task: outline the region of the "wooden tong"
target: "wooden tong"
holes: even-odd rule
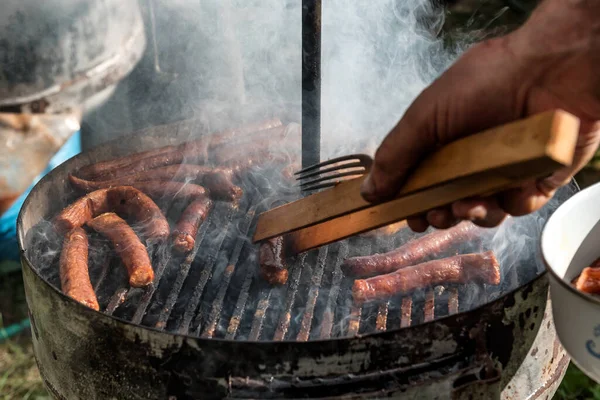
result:
[[[290,253],[298,253],[393,223],[438,207],[446,206],[458,200],[476,196],[487,196],[522,184],[527,181],[550,175],[558,169],[572,164],[579,128],[579,118],[560,110],[553,110],[494,128],[452,142],[436,151],[418,165],[394,199],[376,204],[366,202],[359,193],[364,176],[339,183],[334,187],[262,213],[259,217],[253,241],[257,242],[285,234]]]

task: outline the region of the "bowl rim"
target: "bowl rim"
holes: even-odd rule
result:
[[[584,197],[585,195],[589,195],[588,191],[593,188],[596,188],[600,190],[600,182],[598,182],[581,190],[573,195],[556,209],[554,213],[546,220],[540,236],[539,244],[541,257],[547,271],[558,283],[569,291],[587,302],[600,306],[600,296],[585,293],[578,290],[569,283],[563,278],[559,277],[550,264],[546,257],[543,244],[545,235],[547,234],[547,225],[556,217],[560,217],[559,211],[563,207],[568,206],[572,201],[574,204],[578,197]],[[598,257],[600,259],[600,253]]]

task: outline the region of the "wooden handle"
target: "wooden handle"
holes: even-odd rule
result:
[[[259,218],[253,241],[259,241],[304,228],[313,227],[290,235],[290,242],[295,243],[296,252],[314,247],[395,222],[410,216],[472,196],[488,195],[529,180],[549,175],[558,169],[571,164],[578,134],[579,120],[571,114],[558,110],[543,113],[460,139],[441,148],[420,163],[400,191],[396,199],[375,206],[365,201],[360,194],[360,186],[364,177],[341,183],[333,188],[265,212]],[[328,240],[319,244],[319,240]]]

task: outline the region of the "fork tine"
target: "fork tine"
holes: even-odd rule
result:
[[[310,171],[304,175],[298,176],[296,178],[297,180],[301,180],[313,177],[319,175],[335,171],[359,167],[363,167],[364,170],[364,165],[361,161],[357,161],[337,166],[335,166],[311,172]],[[295,173],[298,174],[300,173]]]
[[[358,159],[357,155],[347,155],[325,161],[307,167],[295,172],[295,175],[301,174],[305,172],[311,171],[322,167],[343,161],[349,160]]]
[[[300,186],[303,189],[309,186],[325,181],[338,179],[343,177],[354,176],[360,176],[364,175],[365,169],[361,170],[356,170],[352,171],[342,172],[338,174],[322,177],[301,183]]]

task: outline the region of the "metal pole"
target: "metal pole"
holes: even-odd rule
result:
[[[321,80],[321,0],[302,0],[302,168],[306,167],[320,162],[320,116]]]

